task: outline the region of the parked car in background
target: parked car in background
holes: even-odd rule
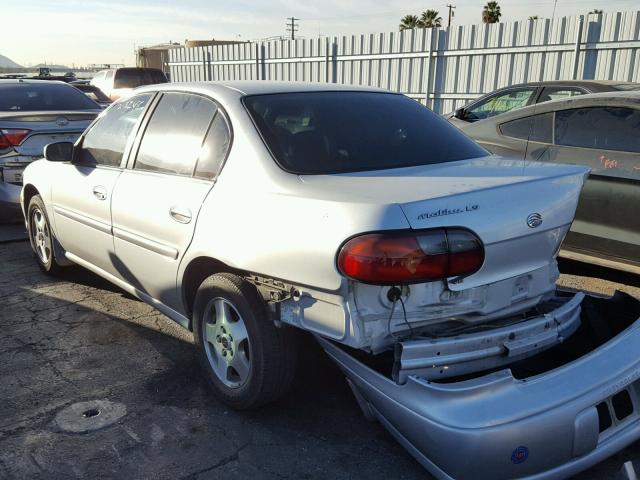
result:
[[[0,220],[20,218],[19,196],[22,184],[23,169],[32,161],[42,157],[44,146],[48,143],[59,141],[74,142],[84,130],[95,118],[101,110],[100,106],[74,87],[62,82],[54,81],[16,79],[14,80],[0,80]]]
[[[71,262],[85,267],[154,306],[192,332],[203,372],[215,395],[233,408],[255,408],[284,394],[296,368],[296,328],[313,333],[345,373],[366,416],[377,418],[438,478],[563,477],[589,467],[639,437],[638,390],[627,385],[640,375],[640,302],[626,296],[606,300],[555,291],[558,272],[555,256],[573,218],[588,167],[502,159],[491,155],[442,118],[403,95],[363,87],[259,81],[145,86],[108,108],[77,141],[47,144],[45,158],[27,167],[21,201],[35,258],[41,269],[52,274]],[[592,317],[582,322],[582,306]]]
[[[640,92],[619,92],[588,95],[531,106],[462,127],[463,131],[494,153],[508,157],[562,164],[579,164],[591,167],[591,174],[585,186],[573,225],[563,245],[562,256],[596,263],[640,274],[640,217],[636,210],[640,204]]]
[[[133,89],[142,86],[156,84],[167,83],[168,79],[161,70],[152,68],[128,68],[108,69],[97,72],[95,76],[91,79],[90,84],[96,86],[103,92],[113,101],[128,93]]]
[[[72,85],[101,106],[105,108],[111,104],[112,100],[106,95],[100,89],[94,85],[86,84],[79,84],[73,83]]]
[[[640,90],[640,83],[609,81],[580,80],[571,80],[567,81],[557,81],[535,82],[515,85],[503,88],[485,95],[465,106],[445,116],[458,127],[464,125],[495,116],[516,109],[535,104],[553,100],[569,98],[575,96],[593,93]]]

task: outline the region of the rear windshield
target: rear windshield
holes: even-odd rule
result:
[[[54,83],[47,81],[0,84],[0,111],[44,111],[67,110],[93,110],[100,109],[100,106],[74,87],[69,85]]]
[[[312,92],[245,96],[244,103],[277,163],[285,170],[299,174],[325,174],[387,169],[441,163],[489,155],[486,151],[447,122],[419,103],[397,93],[343,92]]]
[[[167,78],[161,70],[154,69],[132,68],[124,68],[116,71],[114,83],[114,88],[135,88],[139,86],[163,83],[167,83]]]

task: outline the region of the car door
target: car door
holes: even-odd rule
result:
[[[58,240],[66,251],[91,264],[111,274],[118,274],[113,265],[114,251],[111,223],[111,195],[116,182],[122,171],[125,154],[132,143],[138,123],[153,94],[148,93],[137,95],[126,101],[114,105],[101,116],[78,141],[74,153],[74,162],[59,164],[52,182],[51,196],[53,205],[54,219]]]
[[[212,187],[230,143],[230,132],[225,115],[214,101],[201,95],[177,92],[167,92],[162,95],[141,132],[131,154],[128,167],[119,178],[113,195],[112,212],[114,239],[119,274],[134,287],[171,308],[179,311],[181,302],[176,291],[176,280],[179,263],[191,241],[201,204]]]
[[[583,191],[574,223],[565,243],[565,247],[640,265],[640,219],[635,208],[640,204],[640,142],[636,139],[640,128],[640,110],[628,107],[604,106],[559,110],[555,113],[553,125],[553,144],[529,144],[529,157],[538,156],[543,160],[561,163],[572,163],[590,166],[592,171]],[[548,132],[551,128],[548,121],[543,129]]]

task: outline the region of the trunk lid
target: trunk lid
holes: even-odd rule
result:
[[[485,261],[480,270],[469,277],[449,279],[449,289],[462,290],[522,275],[522,284],[518,288],[527,289],[527,274],[555,262],[555,256],[573,220],[580,192],[589,169],[581,166],[552,164],[487,157],[486,158],[403,169],[302,178],[305,183],[322,185],[327,193],[338,199],[347,195],[362,202],[395,203],[399,205],[412,229],[443,227],[463,227],[471,230],[479,236],[485,246]]]
[[[43,153],[44,146],[49,143],[66,141],[74,142],[97,116],[100,110],[83,112],[73,111],[56,111],[28,112],[18,113],[8,112],[0,114],[0,128],[26,129],[31,130],[27,137],[17,146],[12,148],[19,154],[30,157],[40,157]]]

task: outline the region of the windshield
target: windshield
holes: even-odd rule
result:
[[[429,109],[403,95],[387,93],[344,91],[259,95],[245,97],[244,102],[254,122],[278,164],[287,171],[299,174],[324,174],[387,169],[440,163],[485,156],[489,153]]]
[[[116,71],[114,83],[114,88],[135,88],[139,86],[163,83],[167,83],[167,78],[161,70],[141,68],[123,68]]]
[[[0,111],[45,111],[68,110],[98,110],[100,106],[74,87],[69,85],[44,81],[18,83],[0,84]]]

